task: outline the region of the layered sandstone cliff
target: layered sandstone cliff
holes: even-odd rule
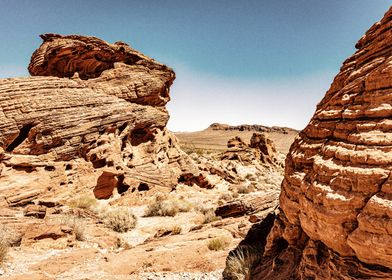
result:
[[[197,169],[187,155],[181,151],[174,136],[165,128],[169,117],[165,105],[169,100],[169,89],[175,77],[173,70],[147,57],[121,42],[109,44],[97,38],[73,35],[67,36],[52,34],[41,35],[43,44],[34,52],[28,69],[33,77],[0,79],[0,178],[1,204],[15,205],[28,203],[33,199],[47,197],[66,198],[81,190],[93,190],[96,198],[108,198],[115,192],[144,190],[154,187],[173,188],[181,174],[197,174]]]
[[[356,45],[357,50],[355,54],[344,62],[342,67],[322,101],[318,104],[316,112],[308,125],[295,140],[286,159],[285,174],[281,189],[280,202],[281,211],[277,216],[268,237],[259,235],[259,243],[266,244],[262,250],[262,258],[255,271],[252,279],[392,279],[392,88],[392,7],[380,22],[374,24]]]

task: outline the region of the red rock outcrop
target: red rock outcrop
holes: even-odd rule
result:
[[[256,270],[252,279],[392,279],[392,181],[391,177],[392,163],[392,7],[381,21],[372,26],[356,45],[357,50],[355,54],[344,62],[342,67],[322,101],[318,104],[316,112],[308,125],[295,140],[286,159],[285,174],[281,189],[280,202],[281,211],[277,216],[262,253],[263,257]]]
[[[218,160],[223,160],[227,159],[229,160],[236,159],[242,162],[250,164],[254,164],[257,162],[263,164],[272,165],[283,166],[283,162],[279,160],[278,153],[276,149],[275,144],[268,137],[265,133],[254,133],[251,137],[249,145],[244,142],[239,136],[235,137],[229,140],[227,144],[228,149],[224,152],[217,155]]]
[[[109,44],[97,38],[74,35],[66,36],[51,34],[41,35],[44,42],[33,54],[29,67],[32,77],[0,79],[0,189],[1,195],[0,204],[5,202],[9,205],[24,205],[39,197],[60,197],[67,189],[67,196],[84,189],[95,189],[96,198],[108,198],[115,189],[120,193],[128,190],[146,189],[157,186],[173,188],[182,173],[197,173],[197,169],[187,155],[180,150],[177,140],[165,127],[169,117],[165,104],[170,100],[169,89],[175,77],[173,70],[147,57],[121,42]]]

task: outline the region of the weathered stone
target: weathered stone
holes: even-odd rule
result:
[[[372,26],[357,44],[358,51],[343,63],[340,71],[322,101],[318,104],[316,112],[307,127],[301,132],[292,145],[286,160],[285,175],[281,188],[280,201],[281,212],[277,217],[267,240],[262,260],[251,279],[392,279],[392,193],[391,189],[392,151],[392,66],[392,7],[381,21]]]
[[[8,204],[12,207],[17,206],[22,206],[26,205],[30,203],[41,194],[41,191],[37,190],[38,191],[32,191],[26,192],[12,196],[8,197],[7,200]]]
[[[237,136],[233,138],[228,140],[227,147],[230,148],[235,148],[233,147],[240,148],[245,148],[247,146],[246,143],[239,137]]]
[[[23,214],[25,215],[23,216],[30,216],[42,219],[43,218],[45,217],[46,213],[46,208],[45,206],[35,205],[28,205],[24,210]]]
[[[220,206],[216,209],[215,214],[224,218],[229,217],[242,216],[247,214],[251,214],[262,211],[267,210],[270,212],[277,206],[278,202],[278,197],[279,193],[276,191],[271,191],[261,195],[252,195],[232,201]]]
[[[283,165],[284,164],[277,159],[277,151],[273,142],[269,139],[265,133],[253,133],[249,145],[243,142],[241,138],[237,137],[229,140],[227,145],[229,149],[218,156],[221,160],[227,159],[232,160],[238,160],[242,162],[249,163],[253,163],[256,161],[267,164]]]
[[[51,197],[55,194],[58,200],[69,198],[70,193],[85,189],[93,189],[97,198],[108,198],[117,193],[125,193],[129,188],[136,189],[141,185],[151,188],[158,186],[173,189],[176,185],[179,177],[184,173],[199,176],[199,171],[192,161],[179,147],[177,139],[165,127],[170,116],[164,106],[169,100],[169,89],[175,78],[173,70],[136,51],[123,42],[109,44],[95,37],[72,35],[45,34],[41,36],[44,41],[32,56],[29,68],[32,77],[4,79],[0,79],[0,190],[11,206],[27,204],[38,195],[24,197],[28,192],[40,191],[40,198]]]

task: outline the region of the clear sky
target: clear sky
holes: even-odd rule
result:
[[[172,88],[172,100],[168,106],[171,117],[169,128],[175,131],[190,131],[203,129],[213,122],[236,124],[241,123],[288,126],[300,129],[306,125],[344,59],[353,53],[355,43],[373,23],[379,20],[391,5],[390,0],[204,0],[78,0],[0,0],[0,77],[26,76],[30,55],[42,43],[38,35],[44,33],[78,34],[97,36],[109,42],[122,41],[175,69],[177,78]]]

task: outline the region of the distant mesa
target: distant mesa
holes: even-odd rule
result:
[[[209,130],[214,130],[235,131],[245,131],[266,132],[275,132],[280,133],[287,134],[290,132],[298,133],[298,131],[292,128],[275,126],[270,127],[256,124],[250,125],[249,124],[237,125],[236,126],[232,125],[217,123],[213,123],[206,129]]]

